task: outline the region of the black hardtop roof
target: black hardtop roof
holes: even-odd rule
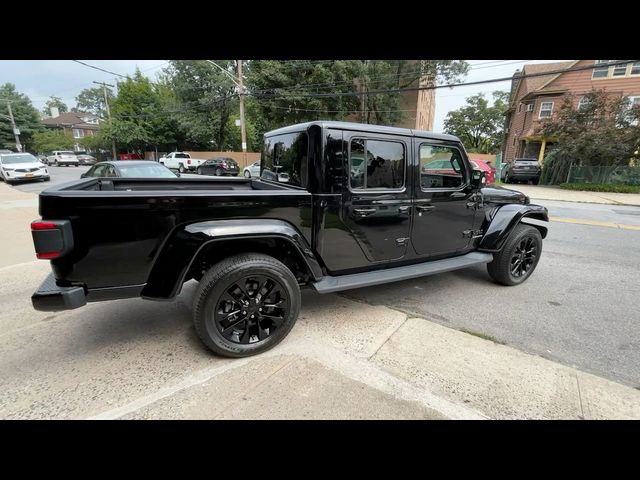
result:
[[[321,127],[377,133],[386,134],[412,136],[448,141],[461,142],[456,136],[425,131],[405,128],[360,123],[339,121],[312,121],[288,126],[273,130],[265,133],[265,136],[269,136],[296,132],[308,129],[310,126],[317,125]]]

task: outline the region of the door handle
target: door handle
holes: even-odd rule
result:
[[[424,212],[433,210],[436,207],[433,205],[417,205],[416,208],[418,212]]]
[[[410,207],[408,206],[400,206],[398,209],[399,213],[403,214],[408,212]]]
[[[375,208],[358,208],[354,209],[354,211],[358,216],[365,217],[374,213],[377,211]]]

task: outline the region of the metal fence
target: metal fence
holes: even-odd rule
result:
[[[640,185],[640,166],[576,166],[572,165],[569,170],[566,183],[588,183],[607,184],[630,185]]]

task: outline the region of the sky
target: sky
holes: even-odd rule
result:
[[[75,98],[81,90],[97,86],[91,82],[96,81],[114,84],[118,77],[69,60],[30,60],[26,61],[10,60],[1,60],[0,65],[0,85],[9,82],[15,84],[18,91],[28,95],[37,109],[41,111],[50,96],[60,96],[70,109],[75,105]],[[436,94],[436,105],[434,127],[434,132],[442,132],[445,118],[448,112],[459,108],[465,104],[465,98],[478,93],[485,93],[487,98],[491,98],[491,92],[497,90],[510,90],[510,81],[482,85],[437,89]],[[509,77],[526,63],[541,63],[554,62],[563,60],[468,60],[472,68],[464,81],[468,82],[503,77]],[[153,80],[161,69],[167,65],[168,60],[82,60],[88,64],[123,75],[134,74],[136,67]]]

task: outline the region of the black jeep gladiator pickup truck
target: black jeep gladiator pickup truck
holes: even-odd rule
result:
[[[459,138],[422,131],[342,122],[319,121],[285,127],[265,134],[259,179],[170,179],[88,178],[51,188],[40,194],[39,211],[42,218],[30,224],[37,257],[50,260],[53,271],[31,298],[36,310],[52,311],[79,308],[88,302],[137,297],[154,300],[171,300],[179,294],[184,283],[195,278],[199,283],[194,300],[194,322],[199,337],[214,353],[234,357],[253,355],[273,347],[290,332],[300,312],[300,288],[307,285],[325,293],[407,279],[486,263],[489,275],[501,285],[519,285],[531,275],[539,260],[547,227],[523,223],[527,218],[548,221],[547,210],[516,190],[486,187],[482,171],[473,170]]]

